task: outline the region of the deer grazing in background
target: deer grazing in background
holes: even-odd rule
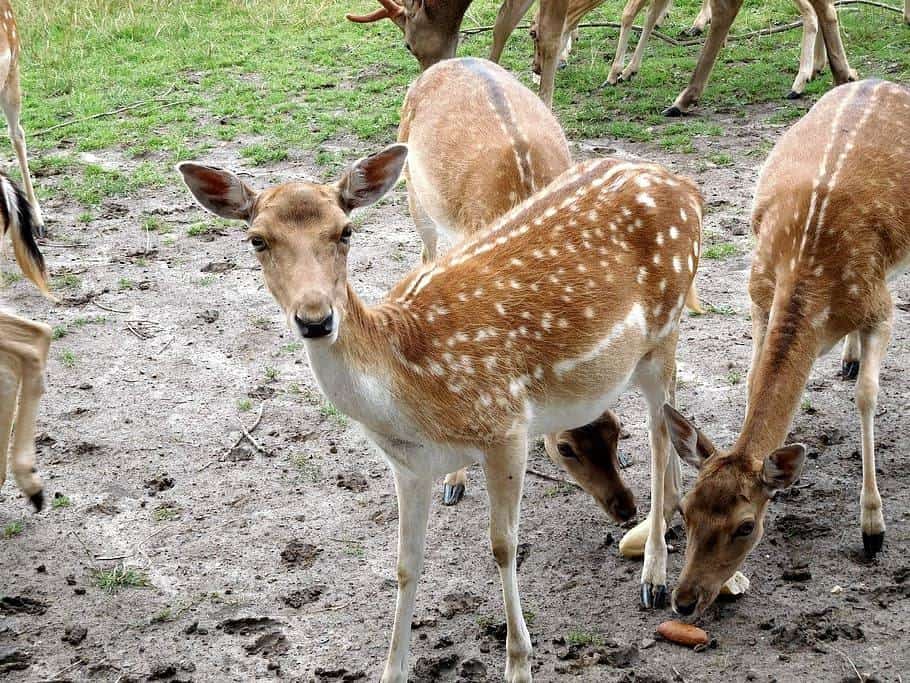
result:
[[[670,443],[662,405],[672,397],[679,320],[698,265],[702,200],[694,184],[656,165],[599,160],[578,164],[487,228],[406,276],[382,303],[368,308],[347,280],[347,259],[353,236],[350,212],[374,203],[394,186],[405,162],[408,147],[397,144],[354,163],[334,185],[289,182],[258,193],[231,172],[194,163],[177,166],[198,202],[219,216],[247,221],[249,241],[262,266],[266,284],[286,315],[289,326],[303,338],[313,373],[327,398],[358,423],[384,453],[394,473],[399,507],[398,596],[390,649],[382,679],[385,683],[405,681],[411,628],[434,478],[473,462],[482,464],[490,501],[490,540],[502,583],[507,625],[507,681],[531,681],[531,641],[520,604],[516,565],[519,513],[530,435],[555,433],[593,422],[630,383],[640,386],[648,404],[652,463],[651,524],[642,576],[642,597],[647,607],[666,600],[666,550],[663,499]]]
[[[860,419],[863,468],[860,517],[864,549],[870,557],[882,548],[885,526],[876,480],[873,427],[879,384],[879,369],[891,335],[894,307],[887,283],[910,265],[910,198],[905,181],[910,177],[910,89],[882,81],[868,80],[836,88],[819,100],[807,115],[780,138],[763,168],[756,192],[751,225],[758,241],[752,265],[749,289],[752,302],[753,346],[745,421],[738,439],[729,451],[722,451],[670,406],[665,408],[678,455],[700,469],[696,483],[681,505],[688,536],[684,569],[674,596],[674,608],[683,615],[703,611],[761,538],[767,506],[775,491],[788,487],[800,476],[806,457],[803,445],[783,445],[815,359],[845,337],[844,369],[857,365],[856,406]]]
[[[405,0],[400,4],[394,0],[377,0],[381,6],[367,15],[346,14],[347,19],[356,23],[368,23],[390,18],[403,33],[406,47],[415,57],[423,70],[444,59],[454,57],[458,45],[460,26],[471,0]],[[556,70],[559,62],[559,48],[569,0],[541,0],[540,19],[541,68],[540,97],[547,105],[551,104]],[[496,21],[490,59],[498,63],[507,40],[530,5],[532,0],[504,0]]]
[[[40,207],[32,185],[28,164],[25,137],[20,121],[22,95],[20,85],[19,61],[21,45],[16,23],[9,0],[0,0],[0,70],[0,103],[8,123],[10,137],[18,160],[27,197],[34,211],[34,230],[38,237],[44,237],[44,223]]]
[[[35,470],[35,426],[38,408],[44,385],[44,374],[51,338],[51,330],[48,326],[18,316],[0,306],[0,488],[5,481],[7,474],[7,462],[14,419],[16,427],[12,445],[11,468],[17,485],[39,512],[43,506],[43,485]],[[16,259],[22,271],[48,298],[53,299],[48,290],[45,262],[34,238],[35,219],[32,206],[16,185],[0,173],[0,241],[9,233]]]

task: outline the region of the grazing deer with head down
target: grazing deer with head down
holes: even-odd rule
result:
[[[32,185],[28,164],[25,137],[20,121],[22,95],[20,85],[19,60],[21,52],[21,45],[16,23],[9,0],[0,0],[0,70],[0,103],[8,123],[10,136],[18,161],[27,197],[34,211],[34,229],[38,237],[44,236],[44,223],[39,204]]]
[[[51,330],[48,326],[18,316],[0,306],[0,488],[5,481],[7,474],[7,461],[13,424],[15,420],[15,433],[12,440],[11,467],[17,485],[39,512],[43,508],[43,485],[35,470],[35,425],[38,407],[44,386],[44,374],[51,337]],[[44,259],[34,239],[35,220],[32,206],[16,185],[0,173],[0,241],[9,233],[17,262],[24,274],[49,298],[53,299],[48,290]]]
[[[405,277],[381,304],[368,308],[347,281],[347,259],[353,234],[350,212],[379,200],[396,183],[408,151],[400,143],[356,162],[333,186],[293,181],[258,193],[231,172],[188,162],[178,167],[198,202],[219,216],[247,221],[249,241],[262,266],[266,283],[306,346],[310,365],[325,396],[362,426],[384,453],[393,471],[399,503],[398,597],[390,649],[382,681],[404,681],[417,583],[422,567],[433,478],[478,461],[485,472],[490,502],[490,540],[502,583],[507,625],[507,681],[531,681],[531,642],[520,604],[516,567],[519,515],[529,434],[548,434],[590,423],[631,383],[642,388],[648,405],[652,460],[652,515],[642,579],[642,596],[648,606],[665,599],[666,549],[662,500],[671,445],[661,407],[672,395],[679,319],[698,264],[702,200],[694,184],[656,165],[594,160],[575,166],[486,229]]]
[[[346,14],[349,20],[356,23],[367,23],[389,19],[404,33],[406,49],[413,54],[424,70],[438,62],[455,56],[462,20],[471,0],[405,0],[400,4],[395,0],[377,0],[381,6],[367,15]],[[541,68],[540,97],[547,105],[551,105],[555,74],[559,60],[559,49],[569,0],[541,0],[540,19]],[[493,62],[498,62],[509,37],[533,0],[503,0],[496,23],[490,57]]]
[[[788,487],[800,476],[806,455],[803,445],[783,445],[815,359],[846,336],[844,369],[857,370],[856,405],[860,420],[863,470],[860,517],[864,549],[870,556],[882,549],[885,527],[876,480],[873,425],[879,384],[879,370],[891,333],[894,307],[887,283],[910,265],[910,201],[906,181],[910,174],[910,90],[887,82],[868,80],[836,88],[819,100],[806,116],[781,137],[764,166],[757,187],[751,226],[758,239],[748,288],[752,299],[753,349],[745,420],[737,441],[729,451],[722,451],[671,407],[665,407],[676,450],[682,458],[700,469],[697,481],[681,505],[688,536],[685,564],[674,598],[674,608],[683,615],[704,610],[762,536],[764,516],[774,492]]]

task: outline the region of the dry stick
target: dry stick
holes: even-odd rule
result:
[[[238,422],[243,433],[246,438],[254,447],[257,451],[267,456],[272,456],[272,453],[266,449],[254,438],[243,424],[242,420],[238,416]],[[261,404],[260,415],[261,420],[262,406]],[[258,419],[256,424],[258,425]]]
[[[802,26],[802,21],[798,20],[785,25],[728,36],[726,40],[729,42],[777,34],[789,31]],[[834,3],[835,7],[840,7],[852,5],[867,5],[894,12],[903,13],[902,9],[870,0],[840,0]],[[676,47],[683,47],[703,44],[701,39],[679,40],[657,30],[652,30],[652,35],[656,38]],[[623,26],[617,22],[588,22],[579,24],[577,28],[612,28],[619,29]],[[466,36],[492,31],[495,26],[482,26],[463,30],[462,34]],[[634,24],[630,29],[638,33],[642,33],[643,27]],[[520,25],[515,29],[529,29],[531,25]]]
[[[93,566],[97,569],[94,557],[92,553],[86,544],[76,532],[75,530],[70,530],[69,534],[76,538],[79,543],[81,544]]]
[[[108,307],[99,303],[94,299],[92,299],[91,302],[93,304],[97,307],[110,312],[124,314],[128,314],[130,311],[116,309]]]
[[[856,676],[859,683],[863,683],[863,678],[853,661],[846,653],[842,651],[835,647],[829,645],[830,648],[843,657],[846,661],[851,667]]]
[[[556,477],[546,474],[530,468],[526,468],[527,473],[542,479],[565,485],[574,487],[578,489],[582,489],[578,484]]]
[[[175,86],[173,86],[162,94],[127,105],[118,108],[110,111],[103,112],[80,118],[72,119],[65,121],[45,129],[30,133],[32,137],[43,135],[58,129],[79,123],[114,115],[141,107],[152,102],[160,102],[174,90]]]
[[[260,448],[249,434],[256,429],[260,423],[263,415],[265,402],[261,403],[259,412],[255,421],[248,431],[241,422],[241,427],[242,433],[230,447],[226,450],[224,454],[228,453],[239,445],[244,438],[250,439],[251,443],[265,454],[272,455]],[[196,471],[200,472],[211,466],[216,460],[213,459]]]

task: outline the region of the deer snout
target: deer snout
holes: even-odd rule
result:
[[[314,310],[310,308],[305,307],[298,311],[294,316],[294,322],[301,337],[309,339],[324,337],[333,334],[335,327],[335,317],[331,306]]]
[[[695,613],[699,601],[697,591],[684,586],[680,586],[673,592],[672,599],[672,606],[675,613],[684,616],[689,616]]]
[[[613,518],[619,522],[625,522],[634,518],[637,513],[637,507],[634,500],[634,496],[629,489],[624,489],[614,495],[614,499],[609,504],[608,511]]]

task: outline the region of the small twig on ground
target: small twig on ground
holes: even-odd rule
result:
[[[78,660],[61,670],[51,677],[47,679],[45,679],[40,683],[49,683],[59,681],[64,674],[70,671],[78,666],[88,663],[80,658],[76,658]]]
[[[131,325],[127,324],[126,329],[140,340],[147,340],[151,338],[141,333],[137,330]]]
[[[266,455],[272,455],[267,451],[249,434],[258,427],[262,419],[263,415],[265,402],[260,404],[260,408],[256,419],[249,429],[247,430],[240,419],[241,434],[230,447],[220,455],[225,455],[237,447],[245,438],[249,440],[252,445],[260,452]],[[209,467],[217,461],[217,459],[212,459],[196,471],[201,472]]]
[[[247,429],[240,418],[238,416],[238,423],[244,435],[251,445],[259,452],[266,456],[270,456],[273,454],[266,449],[251,435],[250,430]],[[260,411],[253,429],[258,425],[260,420],[261,420],[264,403],[260,405]]]
[[[340,610],[348,607],[352,603],[348,602],[343,604],[330,606],[306,612],[303,616],[307,615]]]
[[[118,555],[116,556],[96,556],[94,560],[101,561],[117,561],[129,558],[131,555]]]
[[[93,299],[92,298],[91,303],[99,308],[110,312],[124,314],[128,314],[129,311],[117,309],[112,308],[99,303],[97,300]]]
[[[162,354],[170,347],[174,340],[174,337],[171,337],[163,346],[157,353],[156,355],[159,356]]]
[[[71,535],[81,544],[84,549],[88,558],[94,567],[97,569],[97,567],[93,553],[90,550],[87,545],[81,538],[75,530],[70,530],[69,533]]]
[[[79,123],[119,114],[128,111],[139,108],[153,102],[160,102],[174,90],[174,85],[165,92],[151,98],[146,99],[108,111],[95,114],[85,117],[77,118],[68,120],[55,125],[48,128],[30,133],[32,137],[43,135],[58,129]],[[167,103],[172,105],[176,103]]]
[[[851,667],[859,682],[859,683],[863,683],[864,679],[863,678],[852,659],[844,652],[837,648],[829,645],[830,649],[831,649],[840,655]]]
[[[527,473],[542,479],[569,486],[581,489],[579,485],[573,482],[543,473],[527,467],[526,471]]]
[[[59,248],[63,249],[68,248],[86,248],[90,246],[89,244],[85,243],[55,243],[42,240],[38,242],[41,247],[52,248]]]

